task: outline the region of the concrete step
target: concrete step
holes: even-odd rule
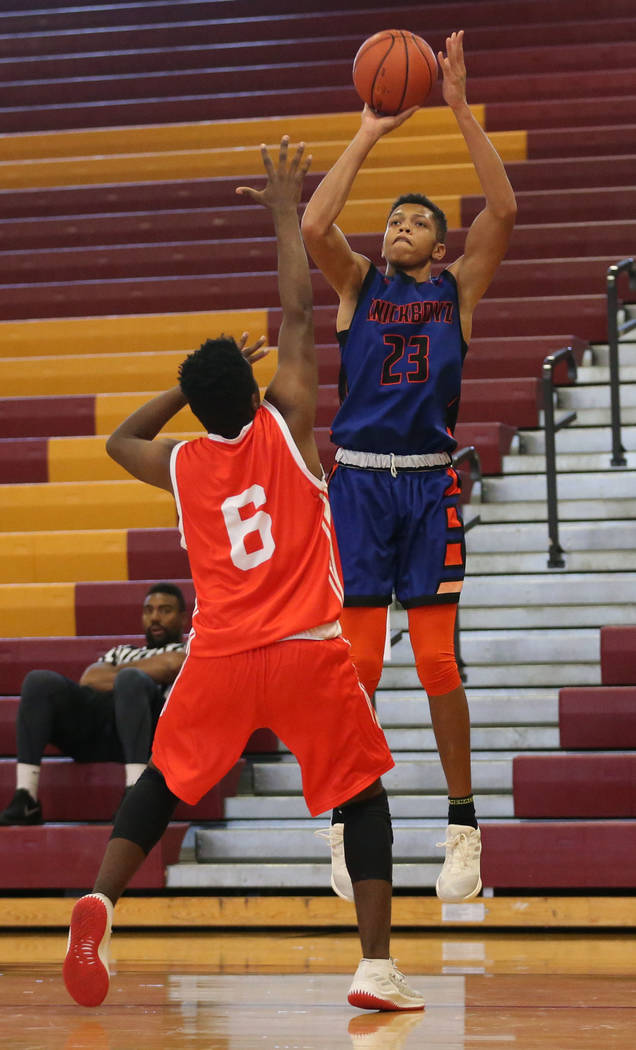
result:
[[[462,640],[462,654],[466,662],[472,666],[483,665],[487,666],[555,662],[576,662],[580,664],[596,664],[600,659],[600,637],[596,630],[563,628],[559,629],[538,629],[529,631],[509,630],[494,631],[478,630],[467,632]],[[405,636],[391,648],[391,666],[412,664],[413,658],[409,637]],[[489,578],[488,585],[494,589],[497,583],[501,584],[500,591],[504,600],[513,581],[506,579]],[[564,577],[556,581],[552,579],[546,582],[546,592],[550,583],[558,582],[569,583],[570,578]],[[519,588],[523,587],[525,581],[518,580]]]
[[[558,477],[558,491],[559,501],[576,500],[612,501],[631,500],[636,499],[636,470],[608,470],[591,471],[583,476],[577,473],[568,472],[560,473]],[[526,476],[519,474],[510,474],[501,478],[488,477],[485,488],[485,499],[487,504],[503,502],[514,502],[522,504],[546,499],[546,483],[545,474]],[[524,506],[519,506],[518,520],[523,520]],[[606,512],[602,515],[605,520],[610,519],[615,515]]]
[[[636,573],[573,573],[563,573],[520,575],[512,579],[509,575],[497,576],[468,576],[463,587],[461,609],[476,605],[507,606],[560,606],[564,604],[608,604],[609,595],[618,604],[636,602]],[[544,639],[537,636],[533,644],[545,645]],[[524,636],[521,644],[526,652],[529,639]]]
[[[617,498],[615,493],[613,497],[602,498],[572,499],[564,498],[560,488],[560,478],[558,483],[559,499],[559,523],[570,521],[585,522],[611,519],[633,521],[636,517],[636,498]],[[472,505],[469,512],[471,516],[478,514],[483,524],[506,523],[547,522],[547,510],[545,496],[520,501],[503,496],[500,491],[501,501],[480,503]],[[489,493],[493,479],[488,479],[487,488]]]
[[[575,410],[591,408],[609,408],[610,402],[610,394],[608,382],[583,386],[558,387],[558,404],[561,409]],[[636,408],[636,383],[624,382],[621,386],[621,406]]]
[[[396,766],[382,778],[390,795],[394,793],[407,794],[434,792],[445,792],[446,786],[438,756],[416,757],[407,759],[396,756]],[[298,795],[302,794],[300,770],[295,760],[267,763],[255,762],[249,772],[251,780],[248,792],[258,795]],[[515,752],[507,753],[485,753],[473,757],[472,768],[475,793],[485,792],[504,793],[512,791],[512,762]]]
[[[498,554],[469,555],[467,562],[467,571],[478,575],[522,573],[535,573],[549,570],[548,561],[549,544],[546,540],[544,553],[510,554]],[[574,551],[561,538],[561,545],[566,555],[564,572],[586,572],[593,573],[629,571],[636,570],[636,551]]]
[[[325,890],[330,892],[330,863],[328,858],[323,861],[309,864],[293,863],[217,863],[180,863],[166,868],[166,885],[168,889],[242,889],[259,891],[263,889],[284,890]],[[394,863],[393,884],[395,888],[416,890],[433,888],[441,868],[441,861],[428,863]]]
[[[559,478],[563,473],[572,472],[598,472],[607,470],[610,466],[611,451],[587,452],[561,452],[557,450],[556,465]],[[545,454],[517,454],[504,456],[502,460],[504,474],[538,474],[545,478],[546,468]],[[612,476],[616,477],[626,469],[636,470],[636,452],[627,452],[626,459],[626,466],[612,471]],[[621,484],[619,479],[616,484]]]
[[[576,424],[582,427],[593,427],[597,426],[608,427],[611,423],[611,414],[609,406],[609,393],[605,405],[575,407],[577,415]],[[636,423],[636,408],[632,405],[624,405],[621,396],[621,421],[623,426],[629,426]],[[572,410],[567,405],[560,402],[555,413],[557,423],[565,413]],[[544,419],[543,412],[539,412],[539,426],[544,427]],[[621,389],[630,389],[626,387]]]
[[[558,728],[556,722],[552,726],[522,725],[507,725],[473,726],[471,736],[472,748],[474,752],[480,751],[545,750],[559,748]],[[437,755],[437,747],[432,727],[413,724],[406,726],[392,727],[382,722],[388,744],[394,756],[406,752],[416,752],[423,755]],[[278,756],[291,755],[281,744]]]
[[[485,727],[472,727],[471,742],[473,751],[485,750],[494,751],[555,749],[559,747],[559,739],[558,728],[518,726],[501,727],[497,726]],[[435,738],[432,729],[412,727],[406,728],[385,728],[385,733],[390,748],[394,755],[399,751],[436,752]]]
[[[501,523],[476,526],[467,533],[466,542],[470,569],[474,564],[473,560],[477,555],[492,554],[497,555],[533,553],[544,553],[549,539],[547,529],[543,524],[527,523]],[[636,548],[636,521],[597,521],[592,524],[585,522],[564,524],[560,530],[561,543],[570,550],[591,553],[595,551],[624,551]]]
[[[611,454],[612,442],[611,426],[581,426],[578,417],[575,423],[557,432],[555,441],[557,454],[580,453],[603,453],[606,457],[605,466],[609,465],[607,461]],[[545,454],[545,434],[543,430],[523,431],[518,434],[520,447],[519,452],[520,456]],[[621,431],[622,444],[629,451],[636,451],[636,426],[624,426]],[[515,473],[515,465],[510,467]]]
[[[558,696],[555,690],[527,690],[521,691],[505,690],[500,693],[481,693],[468,689],[467,694],[472,726],[539,725],[557,726],[558,720]],[[430,710],[428,700],[421,688],[415,691],[378,690],[376,694],[376,710],[383,727],[430,726]]]
[[[484,666],[475,665],[466,660],[467,683],[472,688],[523,687],[550,687],[559,688],[569,686],[592,686],[601,684],[600,666],[596,664],[567,663],[563,662],[498,665],[492,664]],[[418,683],[417,675],[413,667],[386,664],[380,681],[381,687],[407,689],[416,687]],[[465,638],[471,635],[462,634],[462,647]]]
[[[547,627],[559,627],[566,623],[572,627],[592,627],[598,630],[605,625],[617,625],[636,624],[636,607],[631,604],[603,605],[582,606],[576,605],[546,606],[521,606],[514,607],[478,606],[465,609],[460,608],[459,620],[463,647],[464,632],[487,628],[492,630],[509,628],[528,629]]]
[[[619,367],[622,376],[623,367],[636,367],[636,340],[633,332],[622,339],[619,346]],[[607,344],[594,344],[591,351],[591,362],[584,356],[584,363],[586,368],[590,364],[595,367],[609,369],[609,348]]]
[[[264,821],[301,819],[307,816],[307,809],[303,798],[296,796],[273,796],[269,797],[238,796],[226,799],[225,812],[226,820],[259,820]],[[410,818],[427,820],[432,819],[445,820],[448,806],[446,792],[436,794],[393,795],[390,800],[391,815],[395,819]],[[514,811],[512,794],[481,794],[477,800],[478,814],[480,818],[487,819],[513,817]],[[329,816],[316,818],[316,826],[325,827],[329,822]]]
[[[592,365],[579,367],[577,371],[577,377],[576,382],[577,386],[590,385],[608,385],[610,380],[609,357],[609,352],[607,352],[607,363],[603,365],[596,363]],[[619,374],[621,383],[636,383],[636,355],[632,350],[631,361],[625,352],[619,350]]]
[[[229,827],[213,826],[195,830],[195,856],[197,863],[213,865],[229,861],[270,863],[282,860],[319,863],[330,858],[329,843],[314,833],[317,828],[328,826],[328,821],[266,821],[259,827],[254,821],[240,822],[233,821]],[[446,821],[445,817],[437,821],[409,820],[393,820],[394,839],[393,852],[395,860],[438,861],[441,865],[444,855],[438,844],[445,837]]]

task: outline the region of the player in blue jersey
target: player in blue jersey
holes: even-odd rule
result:
[[[468,900],[481,890],[480,863],[481,841],[472,794],[469,712],[454,653],[454,625],[464,573],[465,549],[457,479],[450,456],[456,445],[453,433],[459,406],[462,363],[471,334],[473,311],[487,289],[507,249],[516,214],[515,198],[501,159],[467,104],[462,30],[446,38],[446,51],[437,55],[443,75],[443,95],[464,138],[486,202],[468,230],[463,254],[435,275],[445,256],[446,219],[442,211],[422,193],[406,193],[391,206],[381,251],[387,267],[382,275],[369,259],[353,251],[335,222],[346,201],[356,175],[377,140],[409,119],[415,108],[393,117],[380,117],[365,105],[357,134],[314,192],[303,217],[303,232],[309,252],[339,297],[337,327],[342,359],[341,407],[333,423],[332,439],[338,447],[329,492],[343,565],[346,603],[342,621],[361,680],[372,696],[382,671],[387,609],[394,593],[408,611],[409,631],[419,678],[429,697],[432,722],[450,797],[445,863],[437,883],[437,894],[444,900]],[[343,856],[341,815],[335,810],[330,830],[333,889],[345,898],[353,895]]]

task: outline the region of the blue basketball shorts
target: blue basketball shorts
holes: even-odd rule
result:
[[[382,606],[390,604],[394,594],[404,607],[458,602],[465,569],[465,547],[463,523],[460,511],[460,486],[455,470],[449,467],[418,470],[398,470],[394,477],[390,470],[361,468],[336,464],[329,481],[329,493],[342,565],[346,606]]]

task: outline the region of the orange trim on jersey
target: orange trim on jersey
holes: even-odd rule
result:
[[[459,593],[462,589],[463,584],[462,581],[446,581],[439,584],[436,594],[452,593]]]
[[[446,507],[447,525],[448,528],[457,528],[462,526],[462,522],[460,520],[455,506]]]
[[[444,495],[448,496],[460,494],[460,488],[458,482],[457,472],[452,468],[448,468],[446,472],[451,479],[451,485],[445,490]]]
[[[462,547],[461,543],[447,543],[444,564],[446,566],[455,566],[463,564],[462,553]]]

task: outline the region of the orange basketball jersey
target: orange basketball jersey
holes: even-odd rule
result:
[[[213,434],[175,446],[170,464],[183,547],[188,551],[196,598],[190,645],[198,655],[222,656],[262,646],[338,621],[342,606],[341,572],[325,482],[317,479],[308,469],[281,414],[265,401],[236,438],[229,439]],[[334,627],[324,633],[338,633]]]

